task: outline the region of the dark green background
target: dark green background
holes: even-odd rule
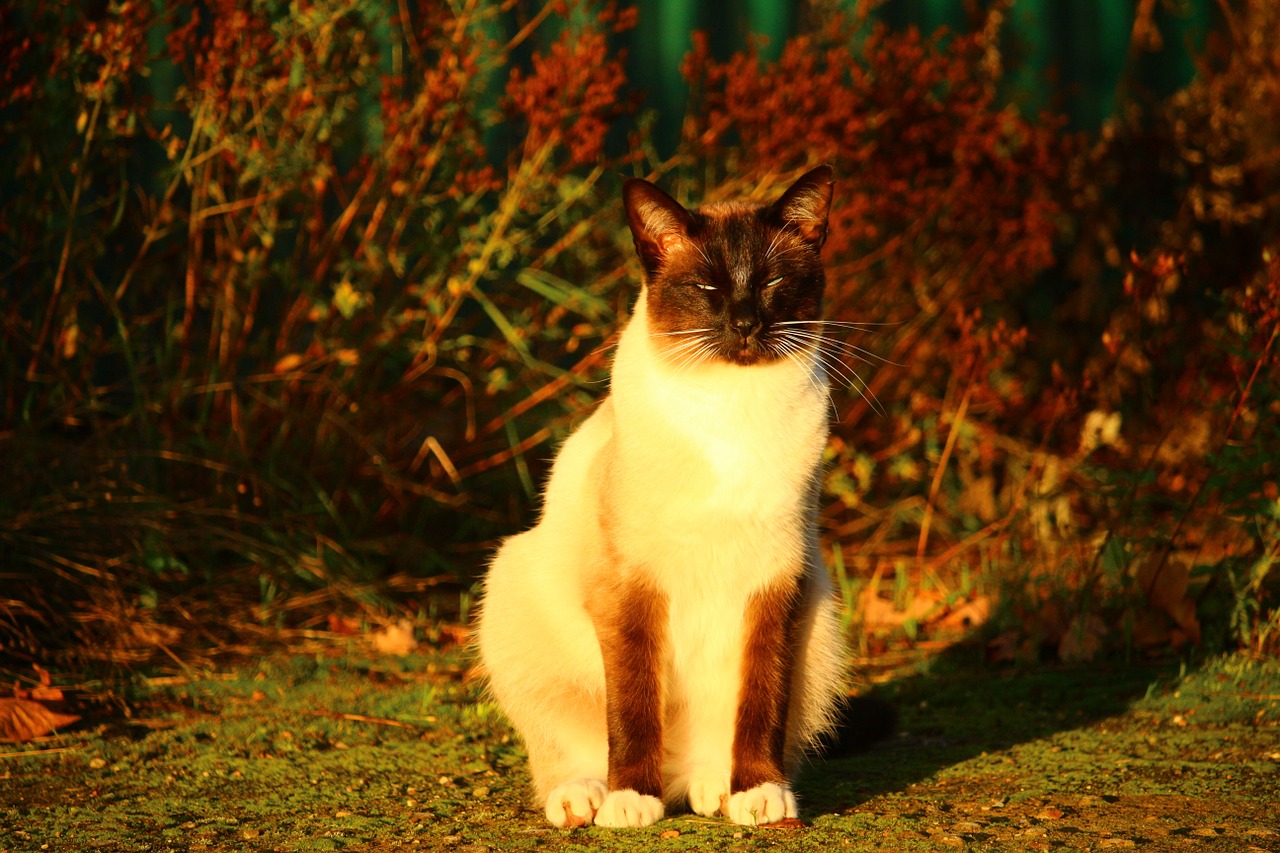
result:
[[[1004,57],[1010,70],[1008,99],[1031,111],[1050,109],[1066,115],[1074,129],[1095,130],[1114,112],[1122,79],[1130,88],[1129,95],[1166,95],[1186,84],[1196,71],[1192,57],[1203,45],[1208,30],[1216,23],[1214,0],[1185,0],[1155,3],[1155,21],[1163,40],[1163,50],[1128,55],[1139,0],[1015,0],[1008,11],[1004,29]],[[645,92],[645,105],[657,111],[656,141],[662,155],[673,153],[687,96],[679,65],[691,46],[692,30],[707,31],[713,54],[722,59],[745,45],[751,33],[767,38],[762,57],[776,58],[787,38],[801,31],[819,15],[809,4],[767,0],[638,0],[639,26],[618,39],[628,53],[627,68],[631,83]],[[913,26],[928,34],[941,27],[965,31],[994,4],[961,0],[891,0],[878,6],[872,15],[895,30]],[[857,4],[847,1],[842,5],[852,14]]]

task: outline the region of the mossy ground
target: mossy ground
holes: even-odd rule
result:
[[[540,850],[646,851],[985,850],[1280,850],[1280,664],[1223,657],[1181,675],[1177,670],[1118,666],[998,673],[951,657],[883,685],[879,694],[900,709],[899,734],[855,755],[815,763],[799,783],[805,828],[746,828],[681,814],[639,831],[554,830],[528,804],[522,750],[499,713],[464,676],[465,660],[455,651],[401,659],[326,655],[269,659],[224,675],[153,686],[139,700],[134,719],[90,724],[39,743],[16,747],[0,763],[0,851],[79,851]]]

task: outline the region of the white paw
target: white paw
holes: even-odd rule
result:
[[[796,818],[798,813],[795,796],[787,786],[773,783],[763,783],[746,791],[733,794],[728,800],[728,816],[734,823],[746,825],[758,825],[776,822],[788,818]]]
[[[579,779],[560,784],[551,791],[545,804],[545,814],[549,821],[557,827],[571,827],[591,825],[599,808],[606,798],[607,787],[604,781],[599,779]]]
[[[728,773],[721,777],[708,776],[692,778],[688,790],[688,799],[691,810],[702,816],[711,816],[726,813],[730,790]]]
[[[595,825],[618,828],[647,826],[661,819],[665,813],[662,801],[656,797],[640,794],[633,790],[616,790],[608,793],[595,815]]]

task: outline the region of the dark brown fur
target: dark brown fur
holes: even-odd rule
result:
[[[635,581],[617,585],[610,593],[606,604],[593,614],[602,652],[605,674],[608,734],[608,785],[611,790],[631,789],[646,795],[661,797],[663,788],[662,769],[663,668],[667,603],[665,596],[643,583]]]
[[[789,703],[801,593],[798,580],[789,579],[772,587],[758,591],[749,599],[745,619],[745,646],[732,758],[731,792],[737,793],[767,782],[785,784],[784,754],[787,709]]]
[[[699,328],[717,329],[719,358],[742,366],[777,360],[781,355],[767,344],[777,321],[817,320],[820,316],[825,279],[818,250],[825,238],[825,213],[830,184],[830,170],[814,170],[771,205],[759,208],[720,206],[688,211],[657,187],[644,181],[632,180],[626,184],[627,210],[637,250],[647,274],[652,331],[662,333]],[[823,198],[820,217],[815,214],[814,198]]]

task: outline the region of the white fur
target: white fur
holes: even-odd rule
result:
[[[622,334],[614,367],[611,395],[567,441],[555,461],[538,526],[505,542],[492,562],[481,609],[477,639],[494,694],[526,741],[535,787],[553,825],[584,820],[610,825],[644,825],[662,817],[661,802],[630,792],[611,792],[600,801],[608,767],[604,672],[600,648],[586,604],[597,591],[613,582],[612,554],[643,570],[668,599],[667,666],[664,687],[664,800],[672,805],[685,801],[701,815],[726,811],[735,822],[768,822],[795,815],[795,798],[785,786],[762,786],[730,797],[731,754],[744,647],[743,616],[749,595],[807,564],[814,575],[805,605],[788,718],[788,773],[794,772],[801,753],[828,726],[831,710],[842,689],[844,657],[829,579],[820,564],[810,500],[827,435],[826,379],[816,359],[747,367],[720,364],[681,365],[660,353],[665,339],[650,336],[643,291],[633,318]]]

